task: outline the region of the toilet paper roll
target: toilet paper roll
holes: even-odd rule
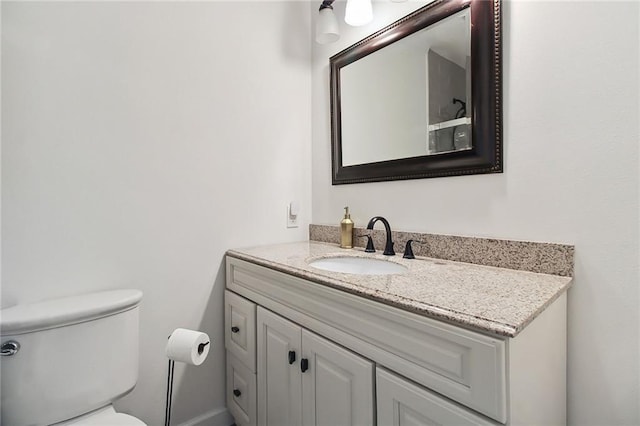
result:
[[[210,341],[209,337],[206,333],[177,327],[171,335],[168,340],[166,348],[166,356],[170,359],[192,365],[199,365],[203,363],[208,354],[210,346]]]

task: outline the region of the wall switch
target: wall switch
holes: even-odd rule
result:
[[[299,205],[297,202],[290,202],[287,206],[287,228],[298,228]]]

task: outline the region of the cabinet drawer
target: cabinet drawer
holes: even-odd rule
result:
[[[256,304],[245,299],[229,291],[225,291],[225,346],[227,350],[247,367],[252,372],[256,372]]]
[[[238,426],[256,426],[256,406],[257,402],[256,391],[256,374],[252,372],[235,357],[231,353],[227,352],[226,398],[228,408]]]
[[[472,426],[477,425],[498,425],[496,423],[484,418],[421,387],[412,383],[405,379],[379,367],[376,369],[378,424],[388,426],[446,425]]]

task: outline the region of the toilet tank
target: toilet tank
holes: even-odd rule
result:
[[[0,311],[0,338],[4,349],[10,341],[19,343],[19,350],[13,355],[0,357],[1,401],[1,424],[9,426],[38,425],[48,425],[75,417],[106,405],[131,391],[136,383],[138,374],[138,313],[142,292],[130,289],[106,291],[15,306]]]

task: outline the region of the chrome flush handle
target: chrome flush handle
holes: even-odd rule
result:
[[[12,356],[16,354],[19,350],[20,349],[20,345],[18,342],[14,341],[10,341],[3,343],[0,349],[0,355],[3,356]]]

